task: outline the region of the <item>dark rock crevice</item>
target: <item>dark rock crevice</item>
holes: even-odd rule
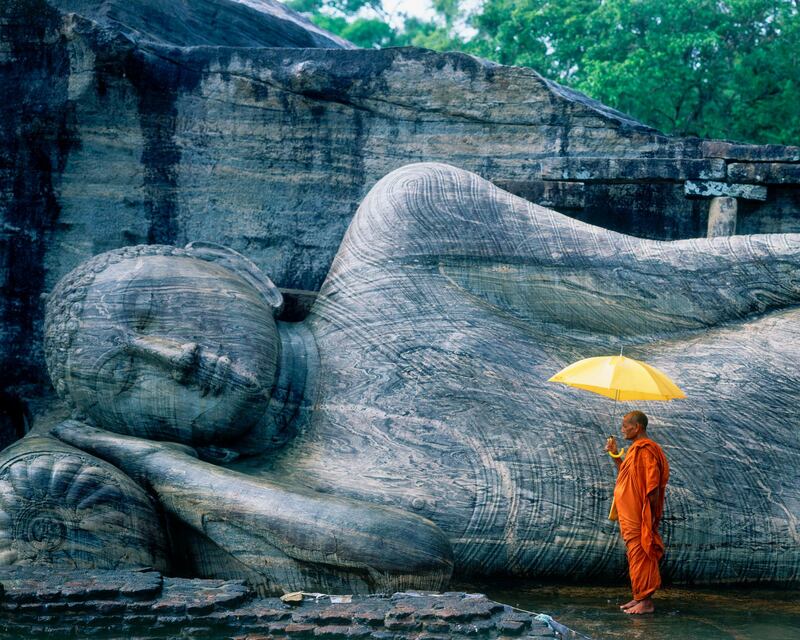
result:
[[[31,2],[5,2],[0,8],[0,37],[5,49],[0,55],[0,95],[5,96],[0,106],[0,185],[3,225],[0,235],[4,276],[0,290],[0,315],[4,332],[3,347],[0,351],[0,387],[6,389],[45,381],[41,355],[41,297],[45,279],[44,256],[50,233],[59,218],[60,206],[57,186],[69,152],[78,142],[73,109],[67,98],[67,83],[70,67],[68,52],[61,32],[62,16],[45,1]]]
[[[178,206],[177,202],[178,178],[181,153],[175,138],[178,114],[176,102],[182,92],[192,92],[202,76],[199,71],[174,64],[170,61],[138,49],[127,57],[124,72],[138,93],[138,112],[144,146],[141,157],[143,169],[143,186],[148,227],[147,242],[153,244],[175,244],[179,237]]]

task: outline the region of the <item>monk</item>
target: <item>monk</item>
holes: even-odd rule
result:
[[[659,562],[664,553],[664,544],[657,530],[663,512],[665,489],[669,474],[669,466],[661,447],[647,436],[648,417],[642,411],[632,411],[624,416],[621,429],[624,437],[632,443],[624,457],[620,455],[614,437],[609,438],[606,444],[606,451],[610,454],[618,472],[611,517],[619,520],[621,535],[626,545],[633,599],[620,607],[627,614],[645,614],[655,612],[652,595],[661,585]]]

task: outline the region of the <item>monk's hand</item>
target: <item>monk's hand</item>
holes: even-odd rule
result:
[[[605,451],[613,454],[617,454],[618,452],[617,444],[616,440],[614,436],[609,436],[606,441],[605,447]]]

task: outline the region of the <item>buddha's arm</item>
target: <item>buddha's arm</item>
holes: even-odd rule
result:
[[[263,578],[272,589],[301,590],[303,571],[324,571],[326,567],[339,576],[352,574],[367,588],[373,590],[409,587],[437,589],[443,587],[449,579],[453,566],[450,545],[442,532],[430,521],[400,510],[315,493],[306,489],[278,485],[200,461],[173,445],[117,435],[74,422],[58,425],[54,432],[57,437],[114,464],[153,492],[169,514],[208,538],[242,564]]]

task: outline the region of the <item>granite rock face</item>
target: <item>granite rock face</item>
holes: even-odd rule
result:
[[[100,254],[63,278],[48,304],[46,348],[53,384],[93,425],[67,420],[52,431],[56,437],[115,466],[154,494],[172,521],[179,524],[191,574],[219,578],[243,577],[265,592],[305,588],[359,593],[399,588],[440,589],[451,575],[508,575],[613,580],[626,569],[617,527],[606,518],[614,482],[613,465],[600,448],[615,425],[614,405],[606,399],[545,381],[572,361],[618,348],[663,370],[686,391],[686,401],[638,405],[654,415],[648,433],[663,446],[672,467],[663,522],[665,575],[680,583],[797,582],[800,577],[800,534],[794,514],[800,498],[800,452],[793,423],[799,389],[800,233],[663,241],[636,238],[583,223],[515,196],[472,173],[442,163],[420,163],[393,171],[372,188],[353,218],[318,297],[302,323],[271,320],[280,305],[275,287],[243,257],[224,247],[143,245]],[[239,407],[255,419],[243,434]],[[227,454],[208,456],[209,443]],[[753,467],[754,455],[769,464]]]
[[[798,230],[797,149],[672,138],[523,68],[504,67],[459,54],[438,54],[420,49],[356,50],[273,2],[222,0],[176,4],[155,0],[9,0],[0,6],[0,89],[6,98],[0,106],[0,249],[2,253],[0,328],[1,383],[15,402],[36,397],[47,384],[42,375],[40,296],[77,263],[107,249],[139,243],[181,244],[210,238],[243,252],[268,273],[280,288],[317,291],[358,203],[380,177],[412,161],[445,161],[475,172],[514,193],[583,220],[639,236],[670,239],[705,235],[709,196],[755,193],[758,198],[739,204],[739,233]],[[7,419],[22,431],[22,414],[15,410]]]
[[[133,40],[180,47],[203,46],[247,47],[354,48],[352,44],[320,28],[276,0],[193,0],[189,2],[175,2],[167,0],[48,0],[48,4],[64,14],[74,13]]]

